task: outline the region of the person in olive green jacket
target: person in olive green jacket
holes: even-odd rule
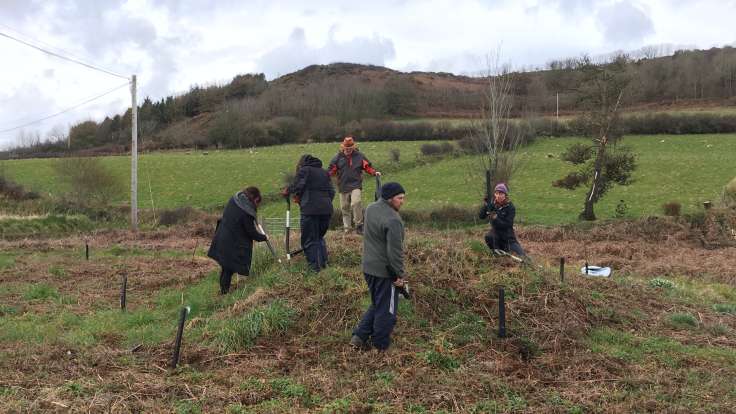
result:
[[[363,243],[362,267],[371,298],[371,304],[354,330],[350,341],[351,345],[359,349],[368,349],[371,345],[382,351],[387,350],[391,342],[391,334],[396,322],[399,290],[405,284],[405,275],[403,255],[404,225],[398,213],[405,200],[405,192],[401,185],[394,182],[383,184],[381,191],[381,199],[369,205],[366,210]]]

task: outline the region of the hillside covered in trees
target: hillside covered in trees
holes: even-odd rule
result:
[[[270,81],[262,74],[240,74],[226,85],[192,86],[188,92],[155,101],[145,97],[139,108],[139,136],[143,150],[183,148],[234,148],[308,141],[330,141],[348,133],[357,135],[364,140],[458,139],[467,133],[467,127],[441,119],[472,118],[478,116],[488,78],[424,72],[405,73],[382,67],[343,63],[314,65]],[[611,59],[624,59],[631,82],[625,98],[625,110],[647,110],[652,108],[697,106],[701,105],[736,106],[736,48],[725,47],[707,50],[679,51],[670,56],[632,58],[626,55],[618,55]],[[574,116],[580,108],[578,88],[582,74],[580,67],[588,59],[584,57],[550,62],[544,70],[513,73],[514,116],[530,117],[554,114],[559,100],[560,114]],[[38,138],[5,156],[52,156],[67,152],[121,153],[129,150],[131,114],[129,109],[125,114],[105,118],[102,122],[86,121],[72,126],[67,135],[59,134],[44,142]],[[632,132],[729,132],[736,129],[736,119],[685,120],[685,125],[677,124],[676,119],[640,119],[633,122]],[[574,127],[537,123],[537,132],[549,135],[576,132]],[[429,118],[441,120],[427,123]]]

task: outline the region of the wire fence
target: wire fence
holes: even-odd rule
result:
[[[286,221],[285,217],[280,217],[276,218],[266,218],[262,219],[262,224],[264,228],[269,235],[280,234],[285,234]],[[299,231],[300,229],[299,220],[292,219],[290,223],[291,231]]]

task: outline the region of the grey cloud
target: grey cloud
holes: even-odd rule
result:
[[[324,64],[336,62],[350,62],[379,65],[385,65],[386,61],[395,57],[395,50],[392,40],[375,35],[371,38],[359,37],[343,42],[336,41],[332,35],[334,31],[334,26],[327,41],[324,46],[314,48],[309,46],[306,41],[306,34],[302,28],[295,28],[286,43],[275,48],[263,55],[257,62],[257,67],[270,78],[292,72],[312,64]]]
[[[132,72],[139,72],[141,94],[158,98],[168,94],[171,79],[175,77],[179,69],[175,57],[184,42],[191,46],[198,40],[190,31],[183,29],[174,37],[164,37],[159,35],[154,24],[149,20],[130,15],[123,9],[124,1],[77,0],[59,5],[51,11],[53,19],[52,27],[55,33],[68,37],[80,44],[93,62],[110,70],[126,75]],[[132,44],[140,51],[144,51],[154,63],[148,73],[141,73],[141,62],[132,62],[120,53],[127,46]],[[181,7],[186,7],[186,3],[181,3]]]
[[[57,7],[53,20],[53,29],[57,34],[69,36],[83,46],[85,50],[94,56],[98,56],[110,51],[123,44],[130,42],[142,47],[153,42],[157,36],[155,27],[150,21],[143,19],[126,15],[125,11],[121,10],[122,2],[99,2],[92,0],[84,0]]]
[[[39,0],[2,0],[2,15],[0,15],[0,21],[12,27],[17,27],[14,25],[37,13],[43,8],[43,2]]]
[[[597,22],[602,26],[602,30],[606,40],[615,44],[627,44],[643,40],[645,36],[654,33],[654,26],[650,17],[643,11],[627,1],[623,1],[600,9],[597,13],[596,18]]]
[[[424,70],[434,72],[447,72],[472,76],[474,76],[481,72],[485,64],[484,57],[478,54],[467,52],[456,55],[432,60],[426,67],[420,70]],[[410,66],[406,69],[411,70],[419,70]]]

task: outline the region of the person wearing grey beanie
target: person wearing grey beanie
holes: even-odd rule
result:
[[[353,332],[350,343],[354,347],[361,350],[368,350],[371,346],[381,351],[387,350],[391,343],[391,335],[397,319],[399,294],[406,291],[403,247],[404,235],[404,225],[399,213],[405,199],[405,191],[399,183],[389,182],[382,186],[380,199],[368,206],[365,213],[365,226],[363,238],[363,247],[362,268],[371,299],[371,303]]]

